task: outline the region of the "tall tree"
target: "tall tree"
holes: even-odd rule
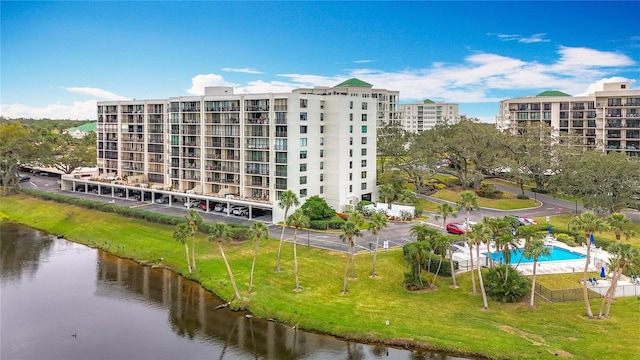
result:
[[[376,267],[376,262],[379,243],[380,232],[385,228],[386,228],[388,224],[386,215],[379,212],[372,215],[371,220],[368,228],[370,232],[376,236],[376,241],[374,251],[374,255],[372,265],[371,277],[374,278],[377,276],[375,269]]]
[[[381,173],[385,173],[387,163],[392,159],[399,155],[399,151],[404,148],[407,143],[407,133],[401,126],[388,125],[377,129],[377,156],[379,163]]]
[[[481,269],[480,260],[480,248],[483,243],[489,243],[493,235],[490,229],[486,227],[484,223],[480,223],[475,225],[472,230],[468,234],[469,238],[472,239],[475,245],[476,253],[477,265],[476,263],[480,289],[483,299],[483,308],[488,310],[488,302],[485,288],[484,287],[482,274]]]
[[[192,261],[192,267],[195,272],[196,268],[195,244],[195,235],[198,230],[198,226],[202,224],[203,220],[202,216],[196,211],[190,208],[188,215],[186,216],[186,220],[188,224],[193,230],[191,234],[191,239],[192,245],[191,243]]]
[[[474,266],[473,259],[473,254],[471,250],[473,243],[469,235],[469,222],[470,212],[478,208],[478,196],[472,191],[464,191],[459,194],[459,199],[457,205],[459,208],[464,209],[466,213],[465,224],[466,228],[465,235],[469,244],[470,252],[470,266],[472,270],[471,272],[472,288],[472,292],[475,293],[477,292],[475,279],[473,271]]]
[[[216,222],[211,226],[210,231],[207,237],[208,241],[217,241],[220,253],[225,265],[237,300],[241,300],[241,296],[236,283],[232,270],[226,257],[223,248],[222,241],[228,241],[230,238],[230,230],[228,225],[224,223],[220,222]]]
[[[494,218],[485,216],[482,220],[483,224],[492,232],[492,237],[494,241],[503,234],[507,233],[510,229],[508,222],[503,219],[499,218]],[[493,266],[493,262],[491,256],[489,256],[489,263],[491,268]],[[489,244],[488,245],[488,251],[491,251]]]
[[[187,239],[194,230],[186,223],[181,223],[177,225],[177,230],[172,234],[173,239],[183,244],[184,244],[185,248],[187,263],[189,273],[191,274],[192,270],[190,262],[190,256],[189,252]]]
[[[280,196],[279,207],[285,210],[284,216],[284,220],[279,245],[278,250],[276,272],[281,272],[280,262],[281,254],[281,250],[284,239],[285,226],[288,213],[289,209],[293,206],[297,206],[300,204],[298,198],[292,190],[288,190],[283,192]]]
[[[4,193],[7,194],[19,186],[18,175],[21,164],[27,164],[35,162],[39,162],[43,150],[42,143],[37,134],[31,129],[24,127],[19,123],[15,122],[6,123],[2,122],[0,126],[0,178]]]
[[[347,285],[347,278],[350,261],[353,265],[354,263],[353,257],[355,256],[354,252],[355,244],[354,237],[358,237],[362,236],[362,234],[358,227],[353,221],[348,221],[343,224],[342,229],[342,233],[340,236],[341,240],[348,242],[348,253],[347,260],[345,268],[343,285],[343,289],[342,293],[345,294],[348,292]]]
[[[298,292],[302,290],[299,284],[297,253],[296,241],[299,228],[308,227],[310,221],[304,210],[298,208],[292,215],[287,218],[286,222],[288,226],[294,227],[293,247],[294,261],[295,278],[296,286],[294,290]]]
[[[379,191],[379,195],[384,201],[384,203],[388,204],[388,208],[391,208],[391,204],[395,199],[396,195],[396,191],[392,186],[388,185],[384,185],[380,187]]]
[[[592,245],[590,239],[595,232],[602,232],[607,230],[608,228],[604,219],[598,216],[594,213],[590,211],[586,211],[573,218],[569,221],[569,224],[573,229],[583,231],[586,238],[587,250],[585,264],[583,274],[583,294],[587,315],[589,318],[593,318],[593,314],[591,308],[588,296],[587,282],[588,276],[588,270],[591,259],[591,249]]]
[[[614,232],[617,242],[620,242],[622,236],[624,235],[626,240],[627,240],[631,237],[636,235],[636,232],[628,228],[631,223],[631,220],[621,213],[614,213],[605,218],[608,224],[610,229]]]
[[[260,240],[267,237],[269,233],[268,228],[265,223],[259,221],[255,221],[252,225],[250,229],[250,237],[255,243],[254,255],[253,258],[250,275],[250,285],[249,283],[248,293],[252,293],[253,278],[254,270],[259,249]]]
[[[437,205],[435,214],[434,218],[437,220],[442,217],[443,221],[443,228],[446,228],[447,220],[450,217],[456,218],[459,209],[447,202],[444,202]],[[448,244],[447,248],[449,255],[450,265],[451,269],[452,285],[453,288],[457,288],[456,278],[453,259],[453,240],[452,242],[449,237],[447,243]]]
[[[56,169],[61,171],[66,174],[71,174],[75,169],[87,166],[94,166],[96,162],[96,137],[93,132],[85,138],[77,139],[68,134],[52,134],[50,138],[51,147],[52,151],[50,155],[52,156],[48,162],[52,164]]]
[[[425,242],[425,245],[429,252],[434,251],[434,245],[435,239],[440,233],[436,230],[432,228],[425,224],[416,224],[411,226],[410,231],[411,236],[415,236],[418,242]],[[429,256],[427,268],[427,271],[431,272],[431,256]]]
[[[550,254],[550,250],[544,243],[543,239],[535,239],[528,242],[524,247],[523,256],[533,259],[533,266],[532,283],[530,301],[529,307],[534,307],[536,277],[537,263],[540,256],[545,256]]]
[[[609,253],[613,255],[611,259],[611,265],[610,269],[613,273],[610,286],[607,291],[602,301],[599,312],[598,318],[609,317],[609,311],[611,302],[615,295],[615,289],[617,288],[617,284],[624,270],[631,266],[639,260],[640,250],[627,243],[615,243],[610,245],[608,249]],[[602,313],[606,308],[606,313]]]

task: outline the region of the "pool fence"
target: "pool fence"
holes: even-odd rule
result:
[[[584,301],[583,288],[563,289],[552,290],[547,288],[542,285],[537,283],[535,287],[535,293],[544,299],[550,302],[557,302],[580,301]],[[614,298],[621,297],[640,296],[640,286],[635,284],[617,285]],[[588,293],[589,299],[596,299],[604,297],[609,287],[608,285],[590,285],[588,288]]]

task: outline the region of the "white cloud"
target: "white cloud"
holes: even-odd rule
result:
[[[499,39],[503,41],[516,41],[520,43],[533,43],[548,42],[551,40],[543,38],[548,34],[544,33],[539,33],[533,34],[529,36],[525,36],[518,34],[511,34],[491,33],[486,34],[490,36],[495,36]]]
[[[604,83],[625,82],[631,82],[631,80],[623,77],[612,77],[610,78],[604,78],[597,81],[587,86],[586,90],[582,93],[574,95],[577,96],[585,96],[593,94],[597,91],[604,91]]]
[[[214,74],[210,73],[211,74],[201,74],[197,75],[192,78],[192,87],[186,91],[194,95],[204,95],[204,88],[208,86],[223,86],[234,87],[239,85],[229,82],[225,81],[221,75]]]
[[[352,62],[356,63],[370,63],[374,60],[362,59],[364,60],[356,60]]]
[[[65,105],[58,103],[50,104],[44,107],[32,107],[21,104],[16,104],[0,105],[0,115],[10,118],[30,118],[39,119],[43,118],[58,119],[73,119],[82,120],[89,119],[96,120],[96,100],[81,101],[77,101],[70,105]]]
[[[101,100],[113,101],[120,100],[129,100],[129,98],[124,97],[108,91],[103,89],[88,87],[62,87],[67,91],[73,93],[85,94],[90,96],[99,98]]]
[[[222,71],[229,72],[245,73],[250,74],[261,74],[263,73],[252,68],[223,68]]]
[[[558,63],[558,68],[563,68],[568,70],[576,67],[581,68],[604,67],[630,66],[636,63],[626,55],[613,52],[601,51],[594,49],[579,47],[572,48],[562,46],[558,51],[561,57]]]

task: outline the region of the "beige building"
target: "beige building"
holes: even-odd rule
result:
[[[234,94],[231,87],[206,87],[205,95],[153,100],[107,101],[98,103],[98,166],[104,177],[144,179],[154,188],[204,196],[213,200],[224,199],[231,204],[254,206],[273,211],[273,222],[281,221],[284,215],[278,204],[280,194],[287,189],[293,191],[303,203],[309,196],[320,195],[337,211],[343,211],[361,200],[376,200],[376,135],[377,121],[393,121],[398,92],[373,89],[371,85],[355,78],[332,87],[295,90],[291,93]]]
[[[496,118],[496,125],[499,129],[508,130],[516,134],[519,126],[528,123],[544,122],[562,133],[571,133],[582,137],[585,145],[605,151],[621,151],[630,156],[640,156],[640,90],[631,90],[629,82],[604,83],[604,89],[584,96],[573,96],[557,91],[546,91],[538,95],[504,100],[500,102],[500,112]]]
[[[416,133],[431,129],[437,125],[450,124],[454,124],[460,121],[459,104],[437,102],[427,99],[423,101],[411,104],[403,104],[399,105],[399,110],[401,118],[401,122],[402,128],[406,131]]]

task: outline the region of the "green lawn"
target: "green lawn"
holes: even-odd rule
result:
[[[514,210],[535,207],[538,203],[532,199],[521,200],[516,198],[515,195],[509,194],[504,194],[510,197],[506,199],[490,199],[479,197],[478,200],[478,205],[481,207],[502,210]],[[455,202],[459,200],[459,193],[451,190],[439,190],[431,196],[444,200]]]
[[[379,341],[396,344],[409,343],[436,349],[483,355],[495,359],[553,359],[557,351],[570,354],[577,359],[634,359],[640,350],[638,343],[638,300],[634,297],[616,299],[611,310],[612,318],[605,320],[587,320],[582,302],[548,303],[538,299],[537,308],[531,309],[525,304],[503,304],[490,301],[490,310],[481,310],[482,302],[480,295],[470,293],[471,284],[468,274],[457,277],[460,288],[451,290],[449,278],[439,278],[437,291],[414,293],[405,291],[401,285],[407,266],[403,263],[401,248],[379,253],[377,267],[379,278],[368,278],[372,256],[366,253],[356,257],[358,279],[349,281],[349,293],[341,296],[342,278],[346,259],[344,254],[299,246],[298,251],[300,280],[303,292],[294,292],[292,245],[286,243],[283,248],[282,273],[274,273],[278,240],[262,241],[255,274],[254,293],[246,295],[253,245],[248,243],[226,245],[225,251],[241,291],[254,314],[266,318],[274,318],[291,325],[297,324],[299,328],[340,335],[348,339]],[[21,195],[2,198],[1,216],[55,234],[64,233],[66,238],[82,243],[103,248],[119,256],[153,262],[164,256],[163,264],[197,281],[224,299],[229,299],[233,292],[216,246],[206,241],[203,235],[197,236],[198,271],[192,275],[186,274],[186,264],[183,246],[170,238],[174,227],[148,223],[76,207],[38,200]],[[592,300],[594,308],[599,305],[599,300]]]
[[[570,220],[574,215],[564,214],[562,215],[555,215],[550,217],[550,224],[556,227],[567,229],[567,225]],[[636,235],[628,239],[622,238],[621,241],[629,243],[639,248],[640,248],[640,224],[634,223],[629,224],[629,229],[635,231]],[[596,237],[601,237],[613,241],[615,240],[615,234],[610,231],[600,233],[596,233]],[[541,224],[546,223],[546,218],[540,217],[535,219]],[[585,241],[580,239],[579,239],[578,243]]]

